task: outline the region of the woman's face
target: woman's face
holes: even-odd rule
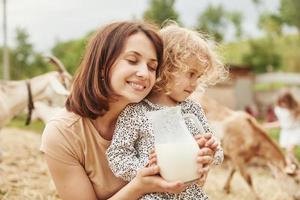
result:
[[[124,49],[112,67],[110,71],[110,83],[113,91],[119,96],[118,100],[126,101],[126,103],[135,103],[139,102],[148,95],[153,86],[155,82],[156,76],[156,71],[158,64],[157,57],[154,45],[152,43],[144,33],[138,31],[138,33],[131,35],[127,40],[124,46]]]

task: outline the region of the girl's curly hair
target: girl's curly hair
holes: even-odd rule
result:
[[[198,62],[198,66],[200,71],[204,71],[204,74],[200,77],[199,81],[202,86],[212,85],[226,78],[229,73],[219,57],[216,52],[216,45],[213,41],[208,39],[205,35],[193,30],[187,29],[188,28],[179,27],[176,22],[168,21],[166,25],[160,30],[160,36],[162,37],[164,44],[164,60],[162,66],[159,70],[158,74],[158,78],[155,85],[153,89],[154,92],[162,91],[168,93],[171,88],[171,81],[176,73],[180,73],[188,71],[191,67],[186,64],[189,58],[195,58]]]

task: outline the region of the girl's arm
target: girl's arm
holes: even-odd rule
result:
[[[207,140],[208,141],[206,145],[204,145],[205,147],[210,148],[213,152],[213,164],[218,165],[222,163],[224,159],[224,153],[219,140],[215,137],[213,132],[210,127],[208,121],[202,108],[199,104],[191,100],[189,100],[192,106],[191,107],[193,113],[198,119],[201,122],[206,133],[207,134],[203,134],[204,138],[205,136]]]
[[[140,108],[139,104],[135,104],[126,107],[120,114],[118,118],[114,132],[112,141],[109,147],[106,152],[108,164],[114,175],[126,181],[131,181],[136,175],[138,170],[146,166],[148,161],[148,155],[141,151],[137,152],[136,141],[141,140],[139,128],[140,127],[144,126],[140,121],[141,118],[143,118],[143,113]]]

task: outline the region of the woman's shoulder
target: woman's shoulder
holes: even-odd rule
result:
[[[65,109],[63,109],[56,113],[56,115],[51,118],[47,124],[47,126],[51,125],[56,126],[63,127],[67,128],[70,127],[78,122],[82,117],[72,112],[70,112],[64,108]]]
[[[124,110],[122,111],[122,115],[140,115],[144,113],[147,109],[147,104],[143,101],[142,101],[138,103],[133,103],[126,106]]]
[[[56,114],[46,125],[42,135],[40,150],[45,153],[58,160],[65,163],[77,166],[78,162],[83,163],[84,158],[83,151],[85,145],[84,144],[85,139],[82,138],[87,130],[85,129],[80,116],[75,114],[76,113],[68,112],[65,108]]]

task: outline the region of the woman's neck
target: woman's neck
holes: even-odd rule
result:
[[[113,103],[110,103],[109,106],[109,111],[104,114],[104,115],[99,117],[94,120],[91,121],[98,132],[103,138],[107,140],[111,140],[113,136],[113,134],[115,127],[116,122],[119,115],[121,111],[125,108],[127,104],[121,104],[117,102]]]
[[[147,97],[151,102],[156,104],[170,107],[172,106],[176,106],[178,103],[178,102],[171,98],[169,95],[165,94],[165,92],[156,92],[158,93],[153,93],[151,94]]]

